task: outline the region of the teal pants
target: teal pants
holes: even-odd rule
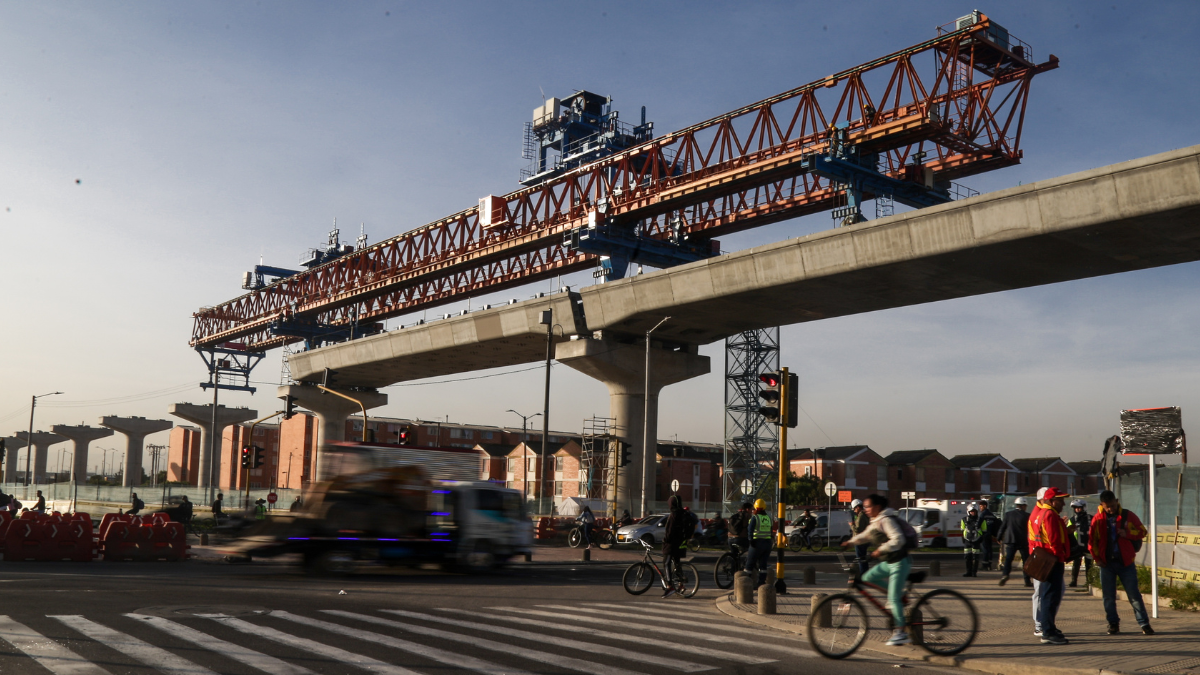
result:
[[[896,628],[904,628],[906,624],[902,599],[908,576],[911,569],[912,559],[910,555],[895,563],[881,562],[866,572],[862,577],[863,581],[882,587],[886,585],[888,592],[888,600],[892,609]]]

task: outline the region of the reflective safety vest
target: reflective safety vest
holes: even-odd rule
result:
[[[755,514],[750,522],[751,539],[771,539],[772,535],[772,521],[770,517],[764,514]]]
[[[267,516],[267,510],[265,506],[260,504],[256,506],[256,519],[261,520],[265,520]]]

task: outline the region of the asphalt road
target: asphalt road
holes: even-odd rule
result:
[[[895,662],[856,657],[842,663],[822,659],[794,636],[742,622],[715,611],[710,565],[702,568],[702,589],[694,599],[661,599],[655,589],[640,598],[626,594],[620,583],[624,562],[524,564],[486,576],[466,576],[431,570],[363,570],[348,579],[307,578],[289,565],[256,562],[244,565],[191,561],[184,563],[0,563],[0,675],[51,672],[59,675],[142,674],[353,674],[438,675],[444,673],[589,673],[623,675],[693,672],[876,675],[895,672]],[[907,671],[931,673],[940,669],[904,664]]]

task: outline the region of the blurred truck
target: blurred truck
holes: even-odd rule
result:
[[[520,492],[478,479],[480,473],[478,452],[454,448],[407,448],[377,444],[339,443],[321,459],[330,479],[313,484],[305,493],[300,511],[274,516],[253,526],[220,550],[231,560],[241,561],[297,553],[307,573],[342,574],[351,572],[362,562],[416,566],[429,563],[474,572],[486,572],[516,556],[532,552],[534,529],[526,514]]]

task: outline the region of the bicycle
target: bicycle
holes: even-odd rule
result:
[[[859,598],[863,598],[886,617],[889,632],[895,621],[886,606],[886,589],[863,581],[856,572],[850,579],[849,588],[858,591],[828,595],[813,609],[807,624],[809,642],[817,652],[828,658],[841,659],[853,654],[864,642],[870,627],[867,612]],[[935,655],[951,656],[962,652],[972,644],[978,632],[978,616],[973,604],[958,592],[947,589],[934,589],[917,597],[907,615],[907,626],[913,642]],[[923,582],[928,574],[924,571],[909,572],[902,602],[908,608],[914,585]],[[870,593],[868,588],[885,595],[882,602]],[[845,569],[849,569],[845,557],[840,553],[838,557]]]
[[[791,552],[799,552],[806,548],[815,553],[819,552],[825,547],[819,537],[815,537],[800,530],[794,530],[788,536],[788,547]]]
[[[624,589],[632,595],[640,595],[647,592],[657,576],[665,590],[669,588],[675,590],[681,597],[690,598],[695,594],[699,585],[699,577],[697,569],[690,563],[675,563],[670,571],[671,584],[669,586],[661,571],[651,555],[652,546],[645,541],[635,540],[644,547],[644,555],[643,559],[630,565],[624,573],[622,581]]]
[[[610,549],[615,543],[616,538],[614,529],[606,528],[593,527],[591,534],[591,541],[596,544],[602,549]],[[582,526],[576,526],[569,531],[567,541],[568,545],[572,548],[577,548],[583,544],[583,537]]]
[[[745,554],[736,543],[730,542],[730,551],[722,554],[715,563],[713,571],[715,584],[720,589],[724,590],[732,587],[736,573],[745,568],[746,558]]]

